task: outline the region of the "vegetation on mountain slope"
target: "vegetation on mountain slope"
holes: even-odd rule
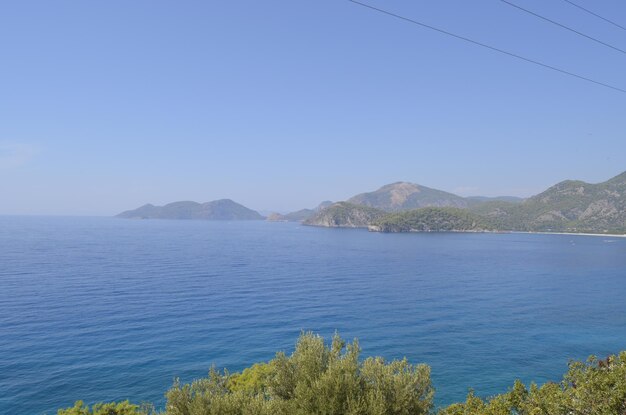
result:
[[[439,208],[429,207],[385,215],[380,219],[373,221],[369,227],[370,231],[387,232],[427,232],[450,231],[485,231],[494,230],[495,226],[486,219],[469,211],[457,208]]]
[[[323,209],[303,222],[303,224],[312,226],[335,227],[365,228],[374,221],[383,217],[386,213],[381,210],[365,206],[357,205],[347,202],[339,202]]]
[[[626,172],[605,182],[597,184],[569,180],[560,183],[535,196],[521,201],[511,197],[486,198],[480,197],[463,198],[453,194],[406,182],[398,182],[384,186],[373,192],[359,194],[344,202],[334,203],[324,202],[314,209],[304,209],[284,215],[273,214],[267,219],[273,221],[295,221],[314,226],[364,228],[393,232],[416,231],[444,231],[448,230],[469,231],[488,230],[554,232],[626,233]],[[264,219],[260,214],[228,199],[201,204],[194,202],[177,202],[162,206],[146,205],[134,210],[121,213],[118,217],[131,218],[199,219],[225,220]],[[444,208],[431,210],[415,211],[422,208]],[[458,208],[455,212],[446,208]],[[461,213],[459,209],[465,209],[467,213]]]
[[[311,217],[308,224],[337,227],[363,227],[368,226],[371,230],[388,232],[429,231],[468,231],[491,230],[508,231],[563,232],[622,234],[626,232],[626,172],[603,183],[591,184],[579,181],[564,181],[533,197],[520,201],[510,197],[492,198],[440,198],[442,192],[403,182],[385,186],[377,191],[356,196],[342,209],[323,211]],[[386,216],[379,211],[369,217],[355,206],[369,207],[376,206],[386,211]],[[425,208],[408,209],[407,206],[422,203],[445,205]],[[458,210],[445,204],[454,204],[458,202]],[[435,198],[429,199],[427,193]],[[363,203],[356,206],[353,202]]]
[[[520,203],[509,203],[500,201],[488,202],[471,207],[472,211],[487,218],[496,223],[499,228],[504,230],[537,231],[587,232],[596,233],[626,233],[626,172],[605,182],[597,184],[591,184],[580,181],[567,180],[551,187],[545,191]]]

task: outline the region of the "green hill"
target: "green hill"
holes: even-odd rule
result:
[[[465,198],[446,192],[407,182],[398,182],[384,186],[373,192],[359,194],[344,202],[334,203],[324,202],[314,209],[304,209],[286,214],[272,214],[267,220],[301,222],[306,225],[330,227],[369,227],[386,232],[423,231],[444,231],[449,230],[466,231],[489,230],[516,231],[599,233],[626,233],[626,171],[616,177],[598,184],[569,180],[556,184],[538,195],[522,200],[511,197],[473,197]],[[264,219],[259,213],[227,199],[202,204],[194,202],[176,202],[163,206],[145,205],[137,209],[120,213],[118,218],[234,220]]]
[[[380,219],[373,221],[369,227],[369,231],[386,232],[430,232],[453,231],[485,231],[494,230],[496,227],[483,217],[463,209],[455,208],[439,208],[429,207],[385,215]]]
[[[381,210],[365,206],[358,205],[347,202],[340,202],[332,205],[321,210],[303,222],[303,224],[311,226],[336,227],[365,228],[374,221],[383,217],[386,213]]]
[[[603,233],[626,233],[626,172],[607,181],[596,184],[592,184],[581,181],[568,180],[557,184],[537,195],[518,203],[510,203],[499,201],[487,202],[471,207],[472,212],[486,217],[496,223],[499,228],[507,230],[534,231],[582,232]]]

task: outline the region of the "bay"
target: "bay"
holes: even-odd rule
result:
[[[517,379],[540,382],[560,379],[569,359],[585,359],[590,353],[602,357],[626,348],[626,238],[564,235],[439,233],[421,234],[378,234],[360,230],[313,228],[291,223],[144,220],[138,221],[110,218],[1,216],[0,221],[0,413],[51,414],[81,398],[87,402],[127,399],[164,405],[163,395],[176,376],[185,382],[206,375],[211,364],[237,371],[258,361],[270,360],[277,350],[291,351],[300,332],[311,330],[329,338],[336,330],[345,339],[359,338],[364,356],[379,355],[389,359],[407,357],[410,362],[430,364],[438,406],[463,399],[471,386],[481,397],[505,391]]]

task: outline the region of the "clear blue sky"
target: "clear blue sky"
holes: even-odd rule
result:
[[[324,199],[339,200],[401,179],[465,195],[530,195],[568,177],[597,183],[626,170],[626,95],[577,80],[384,16],[342,0],[224,1],[21,1],[4,1],[0,7],[0,214],[81,214],[108,215],[147,203],[161,204],[178,200],[206,201],[229,197],[254,209],[286,211],[313,206]],[[370,1],[375,5],[574,72],[626,88],[626,56],[515,10],[498,0]],[[626,49],[626,33],[559,0],[515,0],[518,4]],[[626,25],[626,2],[577,0],[581,4]]]

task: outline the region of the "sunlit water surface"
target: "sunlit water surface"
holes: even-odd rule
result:
[[[237,371],[255,362],[271,359],[277,350],[291,351],[301,330],[311,330],[330,337],[336,330],[347,339],[358,337],[365,355],[381,355],[390,359],[406,356],[413,363],[423,362],[431,365],[438,405],[463,399],[470,386],[481,396],[504,391],[516,378],[541,382],[560,379],[569,359],[583,359],[592,354],[603,356],[626,348],[626,239],[561,235],[496,234],[377,234],[364,231],[314,228],[287,223],[132,220],[98,218],[0,217],[0,413],[50,414],[80,398],[88,402],[126,399],[164,404],[163,395],[176,376],[186,381],[205,375],[212,364]]]

